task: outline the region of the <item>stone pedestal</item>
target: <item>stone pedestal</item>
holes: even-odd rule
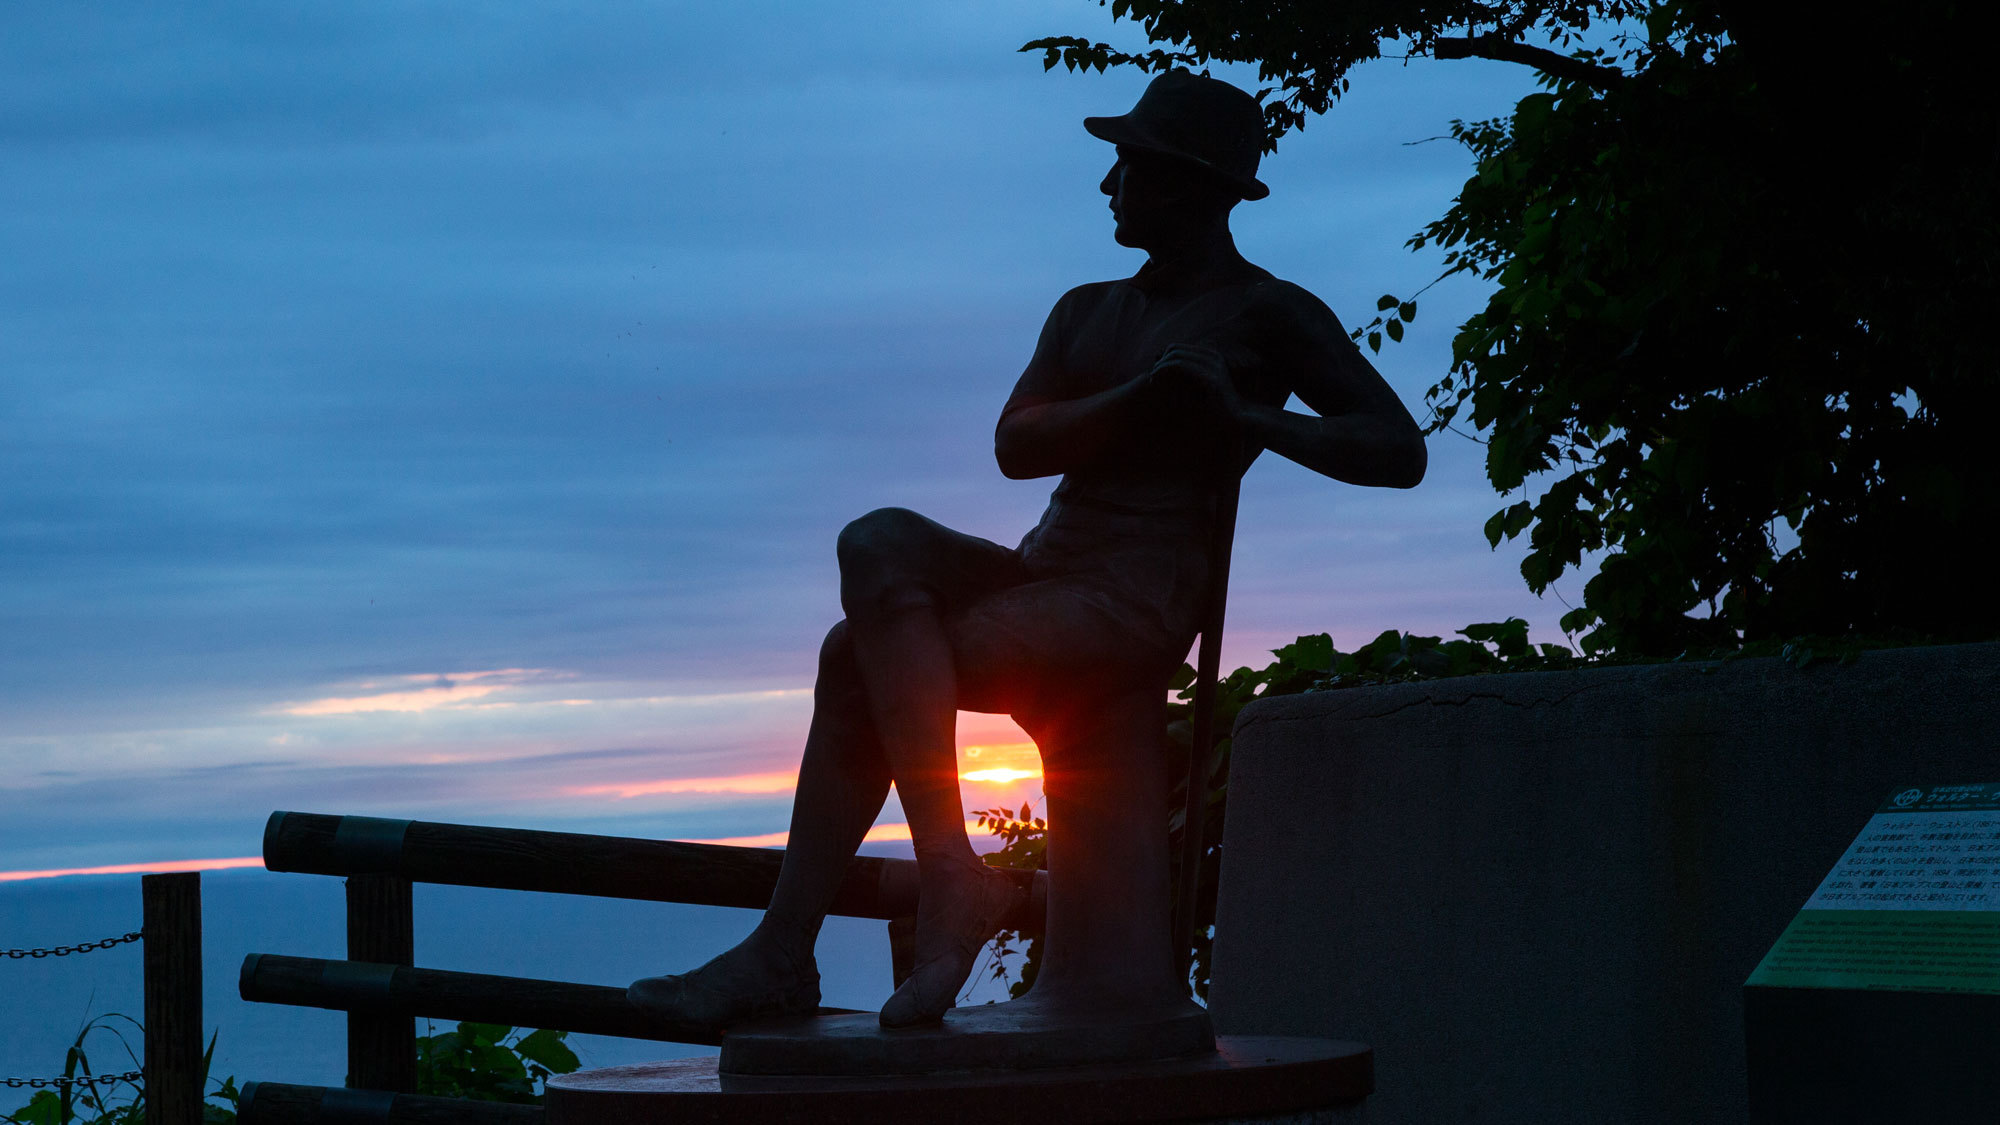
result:
[[[1206,1009],[1184,1000],[1177,1011],[1164,1014],[1155,1009],[1122,1017],[1115,1012],[1050,1011],[1029,999],[951,1010],[939,1026],[884,1031],[875,1012],[811,1018],[748,1027],[724,1037],[718,1068],[731,1076],[775,1075],[860,1077],[980,1070],[1006,1071],[1146,1062],[1212,1054],[1216,1039]]]
[[[1213,1053],[1141,1063],[854,1077],[719,1074],[715,1057],[596,1069],[550,1079],[545,1102],[548,1125],[876,1125],[886,1122],[953,1122],[959,1125],[1019,1125],[1020,1121],[1075,1123],[1197,1122],[1326,1125],[1361,1121],[1361,1102],[1372,1090],[1372,1051],[1359,1043],[1291,1037],[1221,1037]]]

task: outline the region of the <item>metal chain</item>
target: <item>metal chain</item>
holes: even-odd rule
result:
[[[144,1079],[144,1071],[134,1070],[120,1074],[88,1075],[82,1077],[24,1078],[9,1077],[0,1080],[0,1088],[65,1089],[120,1083],[138,1083]],[[39,959],[85,953],[106,949],[141,940],[144,931],[132,931],[119,936],[59,947],[0,950],[0,954],[10,959]]]
[[[125,1082],[138,1083],[144,1078],[144,1072],[135,1070],[115,1075],[98,1075],[79,1077],[31,1078],[11,1078],[0,1079],[0,1086],[11,1088],[61,1088]]]
[[[0,950],[0,955],[13,959],[59,957],[111,948],[123,944],[142,940],[143,931],[134,931],[122,935],[74,945],[49,948],[15,949]]]

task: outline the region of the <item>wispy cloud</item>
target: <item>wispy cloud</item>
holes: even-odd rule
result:
[[[607,796],[622,800],[664,794],[764,794],[790,792],[796,787],[797,775],[795,771],[703,778],[674,778],[567,787],[562,791],[567,795],[584,797]]]
[[[0,871],[0,883],[74,876],[147,874],[197,872],[265,866],[261,856],[242,857],[166,861],[150,863],[133,863],[38,870]]]
[[[750,847],[784,848],[788,843],[788,832],[780,831],[761,834],[688,841],[688,842]],[[876,843],[912,840],[910,829],[906,822],[877,823],[865,834],[864,843]],[[976,819],[970,819],[966,821],[967,834],[977,840],[986,836]]]
[[[283,713],[307,717],[374,712],[421,712],[448,706],[458,706],[505,689],[499,685],[468,685],[461,687],[435,687],[410,691],[382,693],[362,696],[330,697],[290,705],[281,709]]]
[[[378,712],[418,713],[446,707],[458,707],[547,678],[550,674],[540,669],[512,669],[396,676],[398,686],[357,695],[333,696],[278,706],[278,713],[307,717]],[[376,683],[363,683],[356,686],[363,689],[384,687]],[[559,700],[564,704],[588,703],[584,700]],[[422,684],[421,688],[401,685]]]

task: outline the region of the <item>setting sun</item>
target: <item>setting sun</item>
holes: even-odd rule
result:
[[[1039,807],[1043,801],[1041,756],[1036,745],[1009,716],[966,712],[959,715],[959,774],[963,807],[970,812],[1002,807],[1014,809],[1024,804]]]
[[[1029,769],[1022,769],[1007,767],[995,767],[964,772],[960,774],[961,780],[996,783],[1008,783],[1028,779],[1037,779],[1042,776],[1039,768]]]

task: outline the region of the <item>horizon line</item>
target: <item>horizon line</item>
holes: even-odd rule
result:
[[[0,884],[35,880],[82,876],[181,873],[265,867],[263,856],[191,859],[32,870],[0,871]],[[678,842],[764,848],[786,846],[788,831],[764,834],[687,840]],[[903,841],[911,838],[907,822],[877,824],[869,829],[863,842]],[[976,826],[977,820],[967,818],[968,833]]]

